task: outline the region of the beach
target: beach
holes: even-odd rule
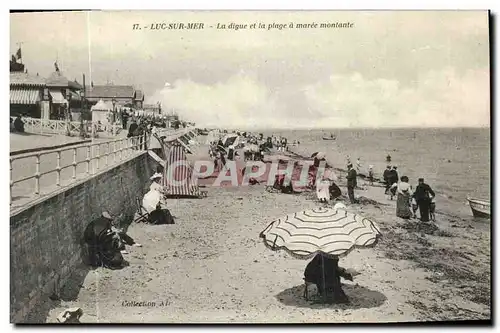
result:
[[[60,300],[46,300],[32,316],[32,320],[54,322],[57,315],[66,308],[76,306],[83,308],[82,323],[249,323],[390,322],[481,319],[490,319],[490,238],[489,221],[471,222],[469,215],[459,216],[437,211],[437,224],[419,224],[416,220],[404,221],[395,216],[395,202],[385,199],[382,187],[375,186],[356,191],[361,204],[347,205],[345,179],[341,174],[340,185],[349,211],[356,212],[375,221],[384,235],[375,248],[355,250],[340,260],[340,266],[360,272],[352,282],[346,281],[343,288],[352,302],[346,305],[323,305],[303,299],[303,275],[307,261],[294,258],[283,252],[273,252],[264,246],[259,234],[270,222],[291,213],[319,206],[314,193],[286,194],[266,192],[264,184],[242,187],[205,187],[208,197],[200,199],[168,199],[169,209],[176,218],[176,224],[159,226],[133,223],[127,232],[143,247],[131,247],[125,257],[131,265],[116,271],[99,268],[91,271],[82,279],[77,270],[61,292]],[[204,144],[194,147],[189,159],[201,158],[208,152]],[[197,142],[204,143],[203,137],[197,137]]]

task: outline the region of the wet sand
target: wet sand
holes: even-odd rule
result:
[[[381,229],[384,237],[374,249],[355,250],[340,260],[341,266],[359,271],[353,282],[346,281],[343,288],[352,301],[347,305],[324,305],[303,299],[303,274],[307,261],[293,258],[283,252],[273,252],[266,248],[257,236],[271,221],[286,214],[317,206],[313,192],[294,195],[265,192],[264,184],[244,187],[224,188],[207,187],[208,198],[169,200],[168,204],[177,224],[160,226],[132,224],[127,232],[144,247],[131,247],[125,257],[131,265],[117,272],[99,268],[88,273],[81,286],[71,280],[62,291],[60,302],[48,300],[39,307],[51,308],[46,322],[54,322],[57,315],[67,307],[80,306],[84,312],[81,322],[158,323],[178,322],[235,323],[397,322],[406,321],[490,319],[490,242],[489,221],[471,224],[469,218],[438,214],[436,228],[419,229],[416,221],[403,221],[395,216],[395,201],[388,201],[383,194],[383,188],[375,186],[356,191],[362,204],[348,205],[348,210],[373,218]],[[200,158],[207,150],[201,145],[189,158]],[[339,182],[345,195],[346,191],[343,176]]]

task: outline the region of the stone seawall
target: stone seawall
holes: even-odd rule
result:
[[[14,323],[29,322],[28,315],[36,306],[39,301],[52,295],[56,295],[74,269],[83,262],[84,247],[81,241],[85,227],[92,220],[96,218],[105,210],[115,215],[123,214],[121,221],[122,226],[126,226],[132,221],[136,208],[136,197],[142,198],[149,184],[149,178],[156,168],[156,164],[145,151],[140,155],[126,160],[121,164],[92,176],[13,213],[10,218],[10,267],[11,271],[10,294],[11,307],[10,320]]]

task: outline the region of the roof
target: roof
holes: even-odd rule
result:
[[[140,90],[136,90],[136,95],[135,100],[142,101],[144,101],[144,95],[142,91]]]
[[[99,86],[95,85],[93,86],[87,86],[86,91],[86,97],[90,99],[91,98],[135,98],[135,90],[133,86],[123,85],[103,85]]]
[[[160,108],[161,107],[157,104],[144,104],[143,107],[144,110],[151,109],[155,110]]]
[[[11,72],[10,75],[10,85],[13,86],[27,86],[42,87],[46,85],[45,79],[39,76],[35,76],[27,74],[28,73],[18,72]]]
[[[69,88],[78,89],[76,90],[82,89],[82,85],[75,81],[71,81],[66,78],[63,74],[62,72],[55,71],[50,75],[46,81],[48,87],[65,87]]]

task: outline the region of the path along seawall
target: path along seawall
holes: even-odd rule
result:
[[[82,241],[83,233],[88,223],[99,216],[105,210],[116,216],[121,215],[119,220],[121,227],[127,227],[133,220],[136,210],[136,197],[142,198],[148,189],[149,179],[156,169],[157,163],[145,152],[125,160],[121,164],[110,167],[30,203],[10,214],[10,269],[11,273],[10,292],[10,322],[15,323],[33,323],[46,316],[42,309],[36,309],[38,303],[46,297],[58,296],[59,291],[76,268],[84,264],[85,247]]]

